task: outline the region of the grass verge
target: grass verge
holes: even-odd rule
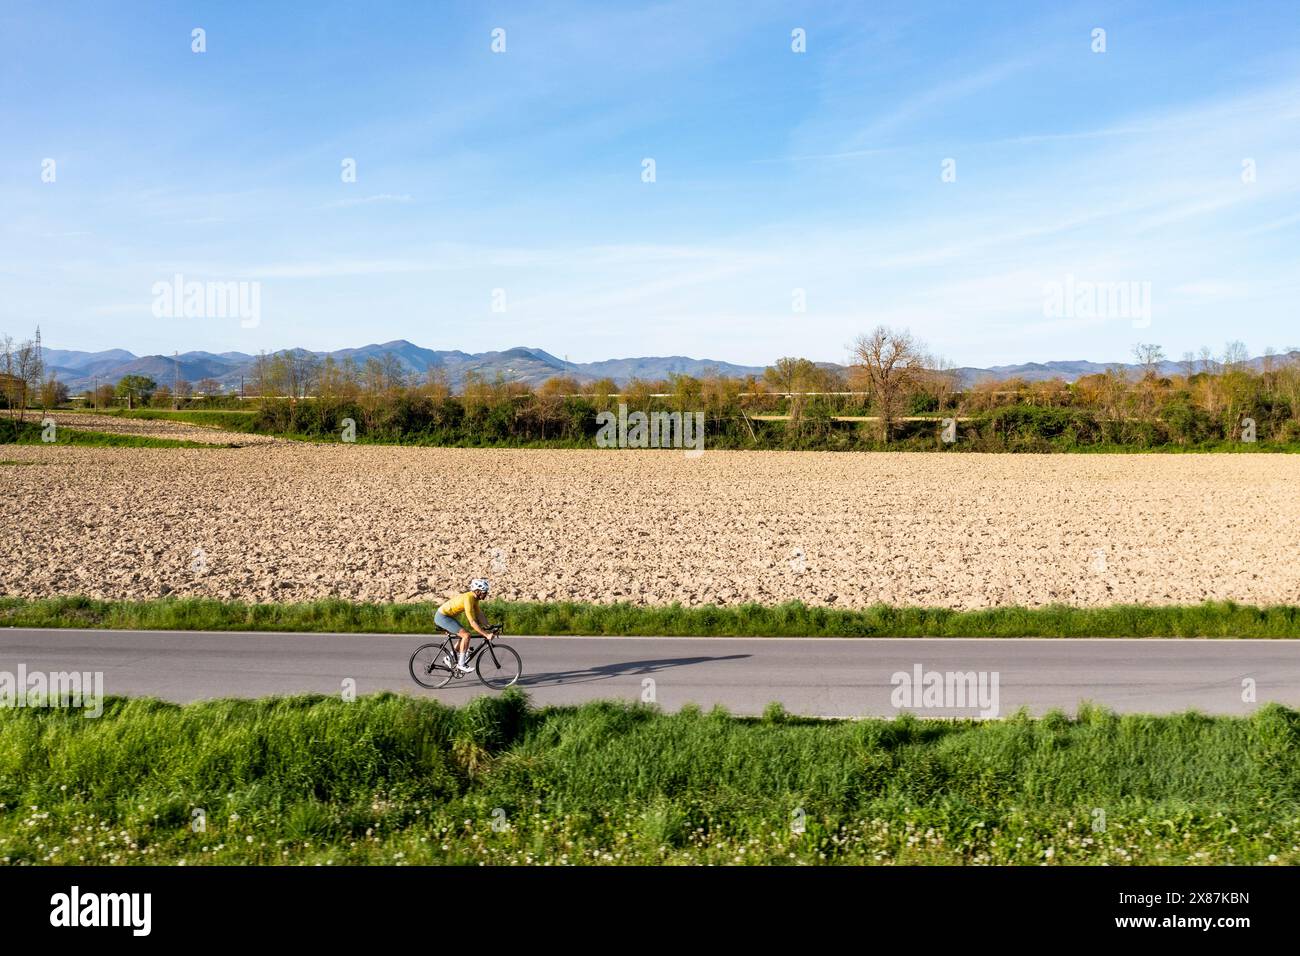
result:
[[[0,425],[0,444],[35,445],[67,445],[105,447],[155,448],[218,448],[232,446],[211,443],[102,432],[90,430],[73,429],[61,426],[55,430],[55,440],[47,443],[42,436],[42,428],[38,423],[26,422],[17,432],[15,441],[15,430],[7,425]]]
[[[1300,712],[1270,704],[1247,718],[1119,716],[1099,709],[985,723],[900,719],[827,722],[791,718],[774,706],[760,719],[690,709],[668,716],[643,705],[605,702],[534,710],[520,693],[510,692],[457,707],[389,693],[348,702],[319,696],[173,705],[149,699],[110,699],[98,720],[66,708],[0,709],[0,862],[11,864],[479,864],[778,863],[1211,864],[1300,863]]]
[[[116,417],[143,420],[165,420],[242,432],[251,432],[255,414],[251,411],[227,410],[210,410],[122,409],[114,409],[95,412]]]
[[[522,635],[927,637],[1135,637],[1300,638],[1300,606],[1259,607],[1219,601],[1189,606],[1146,606],[1003,608],[976,611],[880,606],[857,610],[810,607],[797,602],[776,606],[751,604],[721,607],[648,606],[572,602],[486,602],[488,618],[505,623],[507,633]],[[406,604],[371,604],[332,600],[293,604],[250,604],[198,598],[168,598],[146,601],[107,601],[78,597],[33,598],[0,597],[0,626],[21,627],[200,630],[421,633],[431,632],[434,602]]]

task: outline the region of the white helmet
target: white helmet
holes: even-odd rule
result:
[[[470,591],[481,591],[485,593],[489,592],[489,583],[487,579],[480,578],[471,580],[470,585]]]

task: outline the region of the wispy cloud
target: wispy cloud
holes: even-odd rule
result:
[[[992,88],[1025,71],[1040,61],[1040,55],[1011,58],[953,79],[936,84],[923,91],[906,97],[895,107],[877,118],[849,138],[850,148],[865,148],[902,126],[923,120],[939,108],[963,101],[978,92]]]
[[[318,207],[324,209],[345,208],[378,203],[409,203],[413,201],[413,197],[409,194],[390,194],[386,193],[357,198],[350,198],[330,202]]]

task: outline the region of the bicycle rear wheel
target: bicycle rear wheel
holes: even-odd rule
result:
[[[494,642],[482,649],[477,656],[476,671],[481,682],[486,686],[493,689],[502,689],[516,683],[522,673],[522,661],[513,648]]]
[[[429,643],[421,646],[414,651],[410,658],[409,669],[413,680],[422,687],[431,688],[440,688],[445,686],[452,680],[454,673],[442,659],[448,653],[446,644]]]

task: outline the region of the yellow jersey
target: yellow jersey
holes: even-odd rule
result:
[[[465,612],[471,621],[479,621],[479,600],[474,592],[470,591],[458,595],[449,599],[438,608],[439,612],[450,617],[455,617]]]

